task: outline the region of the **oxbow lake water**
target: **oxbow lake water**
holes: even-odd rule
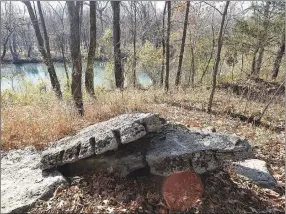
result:
[[[50,80],[47,68],[44,63],[29,63],[20,65],[10,64],[1,64],[1,91],[8,89],[12,90],[16,92],[24,92],[25,94],[27,88],[41,84],[45,85],[49,91],[51,88]],[[105,63],[96,61],[94,65],[94,83],[95,87],[103,87],[107,89],[110,89],[112,85],[113,74],[109,72],[105,69]],[[63,63],[54,63],[55,69],[62,88],[66,83],[66,76]],[[152,81],[147,74],[142,71],[137,71],[137,77],[140,84],[144,87],[148,87],[152,85]],[[72,64],[68,64],[68,71],[71,82]],[[83,77],[84,79],[85,66],[83,64]]]

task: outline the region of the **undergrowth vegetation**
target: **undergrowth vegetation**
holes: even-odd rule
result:
[[[148,112],[153,112],[155,111],[163,113],[165,117],[169,118],[171,116],[166,109],[168,106],[191,111],[205,111],[207,104],[209,92],[205,87],[201,86],[196,88],[187,90],[179,89],[171,91],[167,95],[163,90],[155,89],[150,89],[146,91],[134,89],[107,92],[102,87],[96,88],[96,100],[92,99],[86,94],[84,94],[85,113],[84,117],[79,117],[73,106],[72,98],[69,91],[63,92],[63,101],[58,101],[52,92],[40,92],[37,88],[33,90],[29,88],[29,93],[16,93],[7,90],[3,92],[1,96],[2,102],[2,148],[5,150],[20,148],[31,145],[41,148],[49,142],[54,141],[63,137],[74,133],[78,130],[91,124],[108,119],[119,114],[139,111]],[[242,122],[247,122],[245,118],[258,117],[261,113],[265,106],[265,102],[260,102],[241,95],[234,95],[231,91],[225,90],[218,90],[216,96],[212,114],[219,115],[242,120]],[[263,123],[267,124],[269,129],[278,130],[283,129],[285,111],[283,97],[277,96],[267,110],[261,121]],[[184,124],[193,118],[185,118],[185,121],[180,121]],[[261,96],[271,96],[265,94]],[[206,126],[207,124],[201,124]]]
[[[34,146],[40,150],[50,142],[75,133],[82,128],[95,123],[106,120],[112,117],[123,113],[140,112],[156,112],[171,122],[178,123],[191,127],[203,127],[214,126],[219,133],[234,134],[248,139],[253,148],[255,158],[267,161],[270,172],[278,182],[279,190],[274,191],[261,188],[240,178],[235,174],[230,177],[226,172],[214,173],[204,177],[205,191],[202,200],[201,213],[211,210],[215,213],[219,211],[230,212],[238,212],[248,210],[261,211],[266,209],[271,213],[280,212],[283,206],[283,189],[285,175],[284,166],[284,158],[285,154],[284,143],[285,136],[283,131],[284,125],[284,101],[281,95],[277,96],[264,115],[262,122],[270,124],[270,127],[254,124],[229,113],[234,113],[248,117],[259,114],[265,106],[265,102],[261,102],[256,99],[249,99],[244,96],[235,95],[232,91],[223,89],[217,90],[211,115],[205,111],[209,94],[206,85],[192,89],[182,89],[172,90],[167,95],[164,91],[155,88],[147,90],[130,89],[122,91],[114,91],[108,92],[102,88],[96,88],[96,101],[84,93],[85,114],[82,118],[78,115],[69,92],[65,92],[63,100],[59,102],[53,92],[40,93],[35,90],[29,94],[8,92],[2,93],[2,149],[6,151],[27,146]],[[133,206],[131,201],[102,206],[99,198],[94,197],[84,190],[92,189],[89,184],[90,178],[84,178],[83,183],[87,185],[78,184],[80,194],[84,201],[93,198],[91,203],[84,208],[80,206],[71,206],[79,212],[90,210],[96,210],[103,213],[107,209],[115,209],[119,207],[124,211],[131,208],[149,210],[150,199],[150,195],[156,195],[156,203],[160,202],[160,191],[154,187],[152,179],[143,183],[137,191],[140,197],[149,199],[146,203],[136,199],[137,206]],[[60,194],[56,194],[54,198],[48,202],[41,201],[32,212],[38,213],[42,209],[48,210],[47,203],[52,203],[58,210],[58,200],[66,201],[63,209],[72,209],[70,204],[74,203],[73,190],[74,186],[67,186]],[[120,180],[121,188],[128,190],[121,195],[125,196],[133,187],[132,181]],[[114,178],[109,175],[103,179],[96,173],[93,178],[98,182]],[[113,199],[107,195],[105,201],[120,201],[120,194]],[[231,199],[221,201],[225,194],[230,195]],[[152,212],[158,212],[161,208],[157,204]],[[241,202],[246,196],[249,200]],[[263,92],[262,96],[271,96]],[[271,129],[271,127],[278,127],[278,129]],[[232,203],[239,204],[235,207]],[[224,208],[220,205],[225,203]],[[97,208],[91,207],[96,204]]]

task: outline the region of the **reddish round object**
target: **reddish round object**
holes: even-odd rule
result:
[[[188,208],[193,207],[197,204],[198,201],[201,197],[203,190],[203,186],[200,178],[195,172],[191,171],[185,171],[183,172],[178,172],[171,175],[167,178],[163,185],[163,196],[167,204],[171,209],[183,211]]]

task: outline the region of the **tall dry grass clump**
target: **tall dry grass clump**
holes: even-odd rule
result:
[[[50,93],[40,95],[32,97],[27,97],[27,95],[13,99],[9,96],[2,99],[2,149],[7,150],[21,148],[26,146],[33,145],[37,148],[41,149],[48,143],[72,134],[82,128],[95,123],[106,120],[120,114],[141,111],[148,111],[148,107],[152,100],[151,93],[137,90],[122,91],[124,92],[116,91],[118,92],[101,93],[97,94],[97,101],[87,97],[84,99],[85,114],[83,118],[78,115],[73,107],[73,103],[71,98],[67,98],[60,102]]]
[[[167,94],[163,90],[155,89],[150,89],[146,91],[133,89],[118,91],[107,92],[103,90],[96,91],[97,100],[95,100],[84,94],[84,101],[85,115],[81,118],[73,107],[73,101],[70,93],[64,93],[64,97],[63,101],[58,101],[52,92],[42,94],[36,93],[14,94],[2,93],[2,124],[2,150],[8,150],[33,145],[37,148],[41,149],[50,142],[57,140],[66,136],[74,134],[79,130],[89,125],[105,120],[123,113],[140,112],[154,112],[159,113],[166,118],[172,118],[172,114],[171,107],[175,106],[179,109],[200,111],[206,109],[210,91],[203,86],[192,89],[177,89],[171,90]],[[247,117],[259,115],[265,106],[265,102],[249,99],[244,96],[236,95],[230,91],[226,90],[217,90],[213,105],[213,111],[228,117],[229,113],[241,114]],[[284,124],[285,118],[284,100],[281,96],[277,96],[271,104],[263,118],[263,122],[274,126],[280,126]],[[229,119],[239,119],[230,117]],[[176,113],[181,114],[180,110]],[[185,118],[188,120],[193,118]],[[262,96],[267,96],[263,93]]]

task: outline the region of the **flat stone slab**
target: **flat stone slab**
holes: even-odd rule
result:
[[[27,211],[37,200],[42,198],[49,197],[60,184],[66,183],[66,181],[62,175],[58,171],[54,171],[50,173],[43,173],[39,166],[40,166],[40,153],[36,151],[36,149],[32,147],[28,147],[22,150],[14,150],[4,154],[1,160],[1,213],[23,213]]]
[[[181,126],[167,126],[164,130],[153,137],[146,152],[146,160],[150,168],[152,174],[167,176],[175,172],[193,169],[195,172],[200,174],[211,171],[219,167],[224,160],[243,160],[252,156],[252,150],[250,144],[244,139],[233,136],[214,133],[199,132],[195,132]]]
[[[270,188],[271,189],[276,187],[277,183],[273,176],[270,173],[267,168],[267,165],[265,161],[257,159],[250,159],[242,161],[233,163],[234,168],[237,174],[241,175],[252,181],[257,184],[266,188]]]
[[[106,121],[92,125],[82,130],[74,136],[70,136],[53,143],[42,153],[41,164],[41,169],[49,169],[89,157],[95,154],[99,155],[111,150],[116,150],[119,145],[131,143],[143,137],[148,133],[157,131],[164,125],[165,121],[158,116],[158,114],[144,113],[135,113],[133,114],[124,114]]]
[[[168,176],[175,172],[188,170],[192,169],[200,174],[212,171],[220,167],[224,160],[243,160],[252,156],[252,152],[251,147],[247,141],[233,136],[212,133],[200,132],[196,132],[180,126],[167,125],[158,132],[148,134],[132,143],[120,147],[120,149],[108,154],[94,155],[86,159],[83,159],[73,163],[62,166],[70,174],[75,174],[84,169],[91,170],[95,170],[101,167],[110,171],[119,173],[123,177],[136,170],[146,167],[150,168],[152,174],[163,176]]]

